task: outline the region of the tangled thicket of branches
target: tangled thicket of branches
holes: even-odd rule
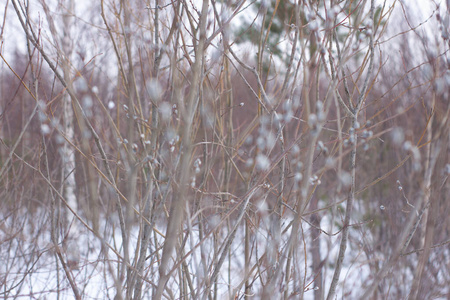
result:
[[[1,33],[0,114],[0,261],[0,296],[6,298],[35,297],[141,299],[252,299],[326,299],[442,299],[449,296],[449,187],[450,81],[449,6],[433,7],[425,19],[399,1],[352,0],[340,1],[144,1],[102,0],[93,4],[73,1],[11,0],[4,7]],[[8,39],[21,36],[23,43],[11,44]]]

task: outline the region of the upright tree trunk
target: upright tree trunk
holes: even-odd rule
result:
[[[68,204],[73,211],[78,212],[78,200],[75,192],[76,188],[75,171],[75,155],[74,150],[68,142],[65,140],[61,152],[63,181],[63,194]],[[72,47],[71,43],[72,39],[70,34],[71,20],[68,12],[63,12],[63,35],[61,38],[63,75],[66,82],[71,83],[70,64],[72,53]],[[77,239],[80,231],[76,220],[70,218],[70,212],[66,212],[69,229],[69,241],[66,245],[68,258],[68,265],[72,267],[76,267],[79,261],[80,255],[77,243]],[[74,114],[70,96],[66,92],[63,97],[63,131],[68,141],[75,141],[74,118]],[[68,0],[65,4],[66,9],[73,11],[74,4],[72,0]]]

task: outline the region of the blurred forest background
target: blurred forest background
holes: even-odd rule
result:
[[[0,10],[0,297],[7,299],[448,299],[450,295],[450,187],[448,179],[450,172],[450,39],[450,1],[402,1],[360,0],[220,1],[216,0],[146,1],[118,0],[83,1],[65,0],[5,0]]]

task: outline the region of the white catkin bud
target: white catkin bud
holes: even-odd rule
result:
[[[50,132],[51,131],[49,126],[46,124],[42,124],[41,127],[41,133],[44,135],[48,135]]]
[[[148,81],[146,85],[149,96],[152,100],[159,101],[163,93],[162,88],[160,84],[157,80],[153,79],[152,79]]]
[[[270,166],[270,161],[268,157],[262,154],[258,154],[256,158],[256,162],[258,169],[263,170],[267,170]]]
[[[200,159],[198,157],[194,162],[194,169],[196,174],[200,173],[200,168],[202,163]]]
[[[335,164],[335,159],[334,159],[331,157],[327,157],[326,161],[325,162],[325,166],[328,168],[333,168]]]
[[[315,20],[313,20],[309,22],[308,26],[311,31],[317,31],[319,27],[319,25],[317,21]]]
[[[407,151],[409,151],[412,147],[412,143],[409,141],[405,141],[403,145],[403,149]]]
[[[253,158],[250,158],[246,160],[246,167],[249,168],[254,164],[254,162]]]
[[[317,116],[314,114],[310,114],[308,120],[308,125],[311,127],[309,128],[314,128],[317,124]]]
[[[323,109],[323,102],[321,101],[317,101],[316,105],[316,109],[319,111]]]
[[[373,132],[371,131],[364,130],[362,134],[362,138],[363,138],[367,139],[372,137],[373,136]]]
[[[344,187],[350,186],[352,182],[352,178],[350,174],[346,172],[342,172],[340,178],[340,180]]]
[[[65,140],[63,136],[62,138],[62,136],[58,134],[57,136],[56,134],[55,140],[57,144],[63,144]]]
[[[353,133],[351,136],[350,134],[349,141],[352,145],[353,144],[355,143],[355,136]]]

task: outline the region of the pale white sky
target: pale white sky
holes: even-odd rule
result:
[[[5,59],[11,62],[15,53],[19,51],[22,55],[26,55],[26,46],[24,34],[10,0],[9,2],[6,17],[1,50]],[[396,22],[396,19],[404,19],[402,15],[403,13],[402,6],[408,9],[407,14],[409,20],[412,26],[416,26],[425,21],[432,13],[436,6],[436,3],[442,3],[441,6],[445,8],[445,2],[441,1],[423,0],[389,0],[385,2],[392,4],[396,2],[395,17],[390,22]],[[93,22],[97,25],[103,28],[104,25],[99,18],[96,20],[91,20],[92,1],[88,0],[80,0],[76,2],[76,15],[78,16],[80,24],[84,24],[83,18],[87,22]],[[424,23],[416,32],[421,35],[427,37],[432,41],[436,39],[436,34],[440,36],[438,29],[438,25],[434,16],[433,18]],[[31,15],[34,20],[40,19],[43,25],[43,35],[51,36],[46,31],[46,27],[45,14],[38,0],[31,0]],[[84,39],[83,43],[89,51],[96,53],[105,52],[95,46],[96,36],[86,37],[85,35],[86,31],[78,33],[75,33],[75,39]],[[390,31],[383,39],[405,30],[402,27],[390,26]],[[5,14],[5,6],[3,3],[0,7],[1,22]],[[1,66],[0,70],[4,71],[3,61],[0,61]],[[383,0],[378,0],[377,3],[383,3]],[[48,4],[54,0],[47,0]],[[98,3],[93,5],[98,6]]]

